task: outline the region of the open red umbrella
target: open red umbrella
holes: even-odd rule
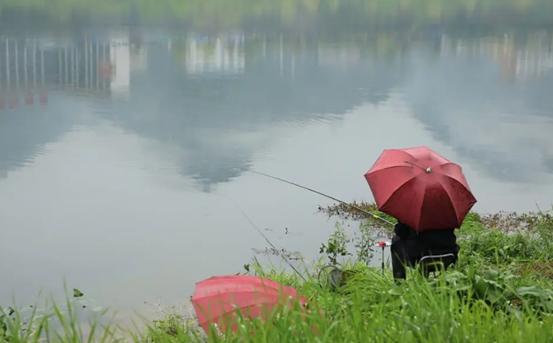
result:
[[[215,324],[224,332],[229,324],[234,329],[235,318],[239,310],[242,317],[255,318],[266,314],[277,305],[284,305],[291,306],[294,300],[305,305],[305,298],[299,296],[294,288],[285,286],[271,280],[254,276],[243,275],[217,276],[198,282],[191,300],[195,310],[200,326],[207,332],[210,324]]]
[[[471,207],[475,204],[476,200],[472,193],[459,165],[451,162],[426,146],[409,148],[384,150],[371,169],[364,175],[370,187],[379,210],[393,216],[417,231],[458,228]]]

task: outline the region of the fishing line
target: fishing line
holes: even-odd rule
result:
[[[321,192],[309,187],[301,185],[292,181],[275,176],[265,173],[253,170],[250,170],[250,172],[273,179],[279,181],[304,189],[317,194],[333,200],[374,218],[386,223],[387,224],[393,226],[395,224],[389,220],[369,211],[363,209],[350,203],[344,201],[335,197]]]
[[[240,210],[242,214],[250,224],[264,239],[274,250],[274,251],[278,252],[281,258],[287,263],[290,268],[306,282],[307,282],[307,280],[294,266],[289,260],[268,238],[262,231],[241,208]]]
[[[229,197],[225,196],[228,199],[236,206],[243,216],[248,222],[255,231],[262,236],[262,237],[270,246],[283,260],[292,270],[306,282],[307,280],[282,252],[282,250],[279,250],[270,240],[239,205]]]

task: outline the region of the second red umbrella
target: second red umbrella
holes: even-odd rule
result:
[[[458,228],[466,215],[476,201],[464,176],[461,167],[441,156],[429,148],[425,146],[401,149],[390,149],[383,152],[370,170],[364,175],[370,187],[379,210],[393,216],[417,231]]]
[[[291,299],[305,305],[305,299],[299,296],[294,288],[282,285],[272,280],[258,277],[245,275],[239,276],[232,275],[214,277],[198,282],[194,294],[191,299],[200,325],[207,333],[210,324],[216,324],[224,332],[229,325],[234,326],[238,310],[243,317],[254,318],[262,316],[266,314],[277,305],[292,305]]]

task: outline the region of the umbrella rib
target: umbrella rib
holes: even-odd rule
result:
[[[422,212],[424,204],[424,201],[426,194],[428,186],[429,185],[425,185],[424,191],[422,193],[422,199],[420,202],[420,207],[418,211],[417,212],[418,217],[416,222],[419,229],[421,229]]]
[[[474,198],[470,189],[471,188],[467,188],[468,186],[469,185],[466,186],[462,183],[456,179],[448,175],[444,174],[441,174],[454,182],[458,183],[460,185]],[[451,203],[452,198],[452,197],[448,189],[442,183],[440,179],[440,183],[446,191],[449,196]],[[454,207],[452,203],[451,204],[458,219],[460,223],[461,221],[459,215],[455,206]],[[476,200],[474,200],[473,204],[476,203]]]
[[[446,192],[448,196],[449,204],[455,215],[458,222],[459,222],[458,225],[462,224],[461,223],[461,221],[459,218],[459,214],[456,207],[453,203],[453,199],[448,189],[442,182],[442,180],[439,180],[439,183],[442,185],[442,189]],[[454,180],[455,179],[451,178],[452,179]]]
[[[439,182],[442,186],[442,187],[447,194],[448,196],[449,203],[454,212],[457,219],[459,222],[459,213],[458,213],[456,208],[453,203],[453,196],[450,192],[448,188],[442,181],[443,180],[439,180]],[[452,180],[453,180],[458,183],[461,184],[461,183],[454,179],[446,175],[443,176],[445,176]]]
[[[419,168],[424,171],[426,171],[426,168],[423,167],[411,161],[405,161],[403,162]]]
[[[380,205],[380,208],[384,208],[386,204],[400,189],[408,183],[410,182],[418,176],[416,175],[414,175],[396,187],[396,188],[383,203],[381,207]]]
[[[450,165],[454,165],[461,168],[462,167],[458,164],[450,161],[442,164],[439,165],[441,166]]]
[[[371,174],[386,170],[397,168],[412,168],[412,166],[404,165],[390,165],[392,166],[388,166],[380,168],[375,170],[371,170],[371,171],[366,174]],[[404,163],[409,163],[406,161],[404,161]]]
[[[442,173],[442,175],[450,179],[459,184],[464,188],[470,193],[472,194],[472,192],[468,184],[468,181],[466,185],[461,182],[455,178],[446,174]],[[466,180],[465,181],[466,183]]]
[[[462,173],[461,175],[463,176],[464,180],[467,184],[466,185],[461,182],[454,177],[448,175],[442,172],[441,174],[446,177],[458,183],[469,192],[472,192],[470,188],[466,179]]]

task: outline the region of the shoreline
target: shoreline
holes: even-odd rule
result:
[[[310,304],[326,315],[319,316],[312,313],[303,320],[319,327],[319,331],[331,336],[335,330],[342,331],[341,336],[352,330],[366,331],[377,321],[389,321],[394,316],[407,314],[390,308],[387,314],[388,303],[397,301],[393,294],[403,298],[410,306],[419,307],[430,302],[445,302],[456,308],[454,312],[448,312],[447,306],[442,309],[454,318],[460,310],[467,325],[481,316],[480,311],[496,314],[490,320],[511,329],[521,324],[520,330],[535,330],[536,335],[543,335],[551,329],[543,323],[553,324],[553,238],[553,217],[549,211],[540,213],[480,215],[473,213],[469,214],[458,233],[458,239],[461,249],[458,265],[433,279],[424,279],[414,270],[410,271],[408,280],[400,284],[394,283],[389,270],[382,274],[379,267],[371,267],[360,261],[352,254],[342,266],[349,276],[341,287],[333,288],[316,277],[322,261],[311,270],[307,270],[307,282],[295,275],[281,270],[269,270],[258,264],[250,264],[248,274],[267,277],[296,288],[309,299]],[[116,336],[123,334],[136,342],[148,342],[240,340],[243,335],[260,330],[271,336],[280,339],[293,338],[278,325],[288,325],[295,337],[301,333],[314,339],[320,335],[295,324],[301,311],[278,309],[273,321],[240,321],[243,331],[203,334],[189,314],[177,313],[167,313],[160,318],[145,322],[141,329],[122,328],[110,318],[107,310],[98,311],[96,316],[88,314],[83,317],[103,324],[104,332],[111,338],[105,342],[116,340]],[[51,309],[40,309],[49,315],[37,314],[37,309],[26,309],[35,315],[29,322],[37,330],[41,321],[52,320],[51,327],[61,327],[65,335],[71,330],[81,331],[82,339],[86,336],[77,315],[84,315],[83,309],[71,310],[72,306],[78,306],[83,295],[74,290],[73,297],[68,297],[64,305],[51,304]],[[13,322],[24,318],[25,314],[16,308],[2,307],[0,327],[14,327]],[[367,316],[367,321],[353,322],[348,316],[352,313]],[[417,333],[409,324],[395,328],[401,331]],[[438,337],[444,338],[446,325],[432,328],[438,331]],[[438,341],[422,332],[423,341]],[[495,339],[502,341],[501,333],[492,330]],[[429,317],[438,318],[439,313],[425,312]],[[532,323],[532,329],[524,328],[527,323]],[[479,335],[484,334],[478,329],[472,333]],[[334,253],[325,251],[327,257]],[[408,289],[417,290],[414,295]],[[63,321],[72,325],[63,326]],[[46,335],[44,328],[40,335]]]

